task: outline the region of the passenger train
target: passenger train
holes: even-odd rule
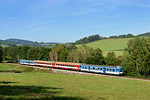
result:
[[[78,63],[62,62],[45,61],[41,61],[35,60],[36,61],[29,60],[20,60],[20,64],[31,65],[38,66],[49,67],[54,68],[69,69],[81,71],[90,72],[100,73],[107,74],[119,75],[123,75],[123,67],[118,66],[114,66],[98,65],[86,64]]]

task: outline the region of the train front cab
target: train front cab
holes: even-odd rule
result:
[[[118,66],[115,68],[106,67],[106,74],[121,75],[123,75],[123,68],[119,66]]]
[[[118,66],[117,69],[118,74],[119,73],[118,75],[123,75],[123,67]]]

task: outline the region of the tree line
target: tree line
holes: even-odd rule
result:
[[[78,49],[75,44],[57,44],[57,43],[52,47],[54,48],[40,47],[18,46],[8,47],[4,48],[0,47],[0,60],[9,60],[9,61],[17,63],[19,60],[19,59],[30,60],[38,60],[53,61],[70,62],[81,63],[90,64],[103,65],[122,66],[124,69],[124,74],[125,76],[140,77],[145,78],[149,78],[150,72],[150,37],[146,38],[142,38],[137,36],[137,37],[134,38],[128,41],[127,47],[125,52],[124,52],[122,56],[116,57],[115,53],[113,52],[109,52],[105,58],[100,48],[94,49],[91,47],[86,46],[88,45],[82,44]]]
[[[84,44],[89,43],[95,41],[101,40],[100,36],[97,34],[96,35],[88,36],[90,37],[85,37],[81,39],[76,41],[75,44]]]
[[[4,59],[1,60],[6,60],[10,62],[18,63],[20,59],[29,60],[43,60],[48,61],[49,59],[49,53],[52,49],[53,48],[43,47],[38,47],[22,46],[10,46],[12,47],[7,47],[3,48],[3,54],[0,56]]]
[[[109,38],[129,38],[136,37],[132,34],[126,34],[128,35],[124,34],[123,35],[115,36],[109,36]]]

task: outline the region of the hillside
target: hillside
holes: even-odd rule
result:
[[[150,32],[146,32],[148,33],[139,34],[138,36],[142,37],[146,37],[150,36]]]
[[[106,39],[94,42],[86,44],[88,46],[94,48],[94,49],[99,48],[102,50],[104,56],[106,56],[108,52],[112,52],[111,51],[115,52],[116,56],[118,56],[122,55],[124,51],[127,46],[127,42],[131,39],[133,38],[118,38],[116,39]],[[81,45],[75,45],[79,48]]]
[[[27,40],[15,39],[14,39],[10,38],[12,39],[0,40],[0,44],[1,43],[3,47],[8,46],[16,46],[14,45],[24,46],[28,45],[29,46],[40,46],[51,47],[56,43],[44,43],[42,42],[40,43]]]

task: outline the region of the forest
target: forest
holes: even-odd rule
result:
[[[76,45],[74,44],[57,44],[57,43],[52,47],[54,48],[42,47],[43,46],[39,47],[21,46],[14,46],[2,48],[0,45],[0,61],[6,60],[10,62],[16,63],[20,63],[19,62],[20,59],[29,60],[35,60],[54,61],[69,62],[84,63],[88,64],[105,65],[122,66],[124,69],[124,75],[127,76],[143,78],[149,78],[150,72],[149,74],[150,68],[150,37],[146,38],[143,38],[138,36],[128,41],[127,48],[125,48],[126,50],[123,54],[123,56],[116,57],[115,53],[113,52],[109,52],[105,58],[100,48],[95,49],[95,50],[91,47],[86,46],[88,45],[83,44],[77,49]]]

